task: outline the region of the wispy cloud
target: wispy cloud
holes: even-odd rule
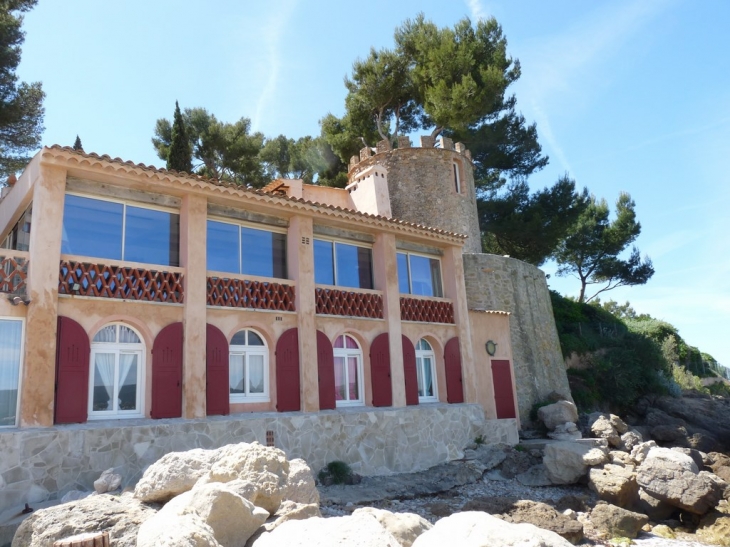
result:
[[[271,17],[262,29],[263,49],[266,53],[265,70],[265,83],[260,93],[252,120],[252,127],[254,131],[258,130],[260,122],[265,116],[267,110],[274,100],[280,77],[282,60],[280,51],[283,35],[299,0],[283,0],[271,9]]]
[[[596,82],[605,83],[611,72],[602,69],[602,61],[619,54],[622,46],[675,0],[659,0],[652,2],[633,2],[618,6],[614,4],[594,11],[564,33],[540,38],[533,47],[520,55],[524,67],[530,65],[530,71],[525,73],[523,84],[524,88],[520,95],[533,110],[530,114],[538,119],[538,129],[565,170],[570,170],[568,159],[559,145],[559,136],[550,131],[551,106],[560,101],[559,109],[562,113],[567,102],[572,110],[579,108],[579,98],[588,95],[582,90]]]
[[[464,0],[470,12],[470,17],[474,22],[478,21],[482,19],[486,19],[489,15],[487,11],[480,0]]]

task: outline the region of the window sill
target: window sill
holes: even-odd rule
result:
[[[419,404],[439,403],[439,400],[437,397],[419,397]]]
[[[229,404],[235,404],[258,403],[269,403],[271,398],[267,395],[265,396],[248,397],[236,396],[237,397],[231,396],[229,399]]]
[[[363,401],[336,401],[336,408],[340,408],[359,407],[365,406]]]
[[[111,414],[113,413],[105,414],[95,414],[89,413],[87,419],[89,421],[113,420],[128,419],[137,419],[145,417],[143,413],[125,414]]]

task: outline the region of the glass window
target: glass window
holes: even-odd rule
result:
[[[241,330],[232,337],[229,356],[229,390],[231,403],[252,402],[269,402],[268,350],[262,337],[253,330]]]
[[[279,278],[286,278],[287,274],[286,249],[286,234],[221,222],[208,220],[207,225],[207,270],[214,271],[245,274],[256,276]]]
[[[409,294],[439,297],[443,296],[440,266],[440,259],[407,253],[397,253],[398,276],[399,288],[400,292],[404,294]]]
[[[0,248],[23,251],[29,251],[30,234],[32,222],[32,203],[31,203],[0,246]]]
[[[144,375],[144,346],[138,333],[126,325],[120,324],[112,324],[104,327],[95,334],[91,346],[91,361],[92,371],[90,380],[89,419],[126,418],[134,418],[143,416],[142,401],[142,379]]]
[[[0,427],[8,426],[12,427],[16,425],[17,419],[18,395],[20,374],[22,329],[22,321],[15,319],[0,319]]]
[[[337,242],[315,239],[314,244],[315,272],[315,283],[320,284],[367,289],[373,289],[372,262],[372,252],[370,248]]]
[[[128,205],[123,203],[72,195],[65,195],[62,243],[61,253],[67,254],[173,266],[179,266],[179,214]]]
[[[347,335],[342,335],[335,340],[334,347],[335,389],[336,406],[363,405],[362,366],[362,352],[355,339]]]
[[[438,401],[436,386],[435,363],[435,356],[431,346],[425,339],[420,339],[416,346],[416,358],[417,374],[419,402],[433,402]]]

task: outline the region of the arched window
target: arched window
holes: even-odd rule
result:
[[[334,347],[335,391],[336,406],[363,405],[362,366],[362,352],[355,339],[347,335],[341,335],[335,340]]]
[[[416,346],[416,362],[418,385],[419,402],[434,402],[438,401],[435,371],[435,356],[431,345],[424,339],[420,339]]]
[[[96,333],[91,344],[91,364],[92,368],[90,376],[89,419],[130,418],[143,417],[143,386],[145,374],[144,360],[145,354],[144,345],[140,336],[135,330],[125,324],[113,323],[104,327]]]
[[[234,335],[231,341],[229,352],[229,375],[230,403],[255,402],[269,402],[268,350],[262,336],[252,330],[241,330]]]

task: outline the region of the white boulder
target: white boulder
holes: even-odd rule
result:
[[[134,496],[144,502],[163,502],[167,501],[175,496],[191,489],[199,479],[210,469],[216,450],[194,449],[183,452],[172,452],[165,455],[147,469],[135,487]]]
[[[416,538],[433,527],[433,525],[421,516],[411,513],[393,513],[389,511],[370,507],[366,507],[355,510],[353,515],[366,514],[373,517],[389,532],[398,540],[403,547],[411,547]]]
[[[538,408],[538,418],[544,423],[548,430],[553,431],[558,426],[570,422],[575,423],[578,419],[578,413],[575,404],[569,401],[562,400],[555,403]]]
[[[557,442],[547,445],[544,451],[543,463],[546,469],[548,479],[554,484],[572,484],[576,482],[587,473],[589,467],[603,464],[609,460],[607,452],[600,448],[595,448],[583,443],[569,442]]]

